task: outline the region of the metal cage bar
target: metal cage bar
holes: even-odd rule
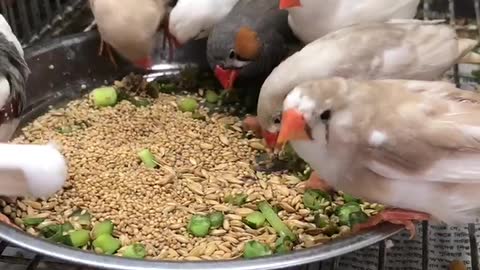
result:
[[[0,0],[0,12],[10,24],[14,33],[15,33],[23,46],[27,46],[46,37],[50,37],[61,34],[87,6],[87,1],[81,0],[17,0],[13,1],[9,0]]]

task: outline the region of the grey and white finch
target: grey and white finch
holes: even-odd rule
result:
[[[290,52],[289,43],[296,40],[288,25],[287,12],[278,8],[278,0],[239,0],[227,16],[217,23],[208,37],[207,48],[207,59],[217,78],[225,89],[238,88],[255,88],[251,85],[258,85],[258,89],[268,75]]]
[[[224,18],[231,10],[238,0],[179,0],[171,11],[169,18],[169,31],[176,39],[180,44],[184,44],[191,40],[197,39],[206,38],[211,31],[214,25]]]
[[[289,57],[273,70],[262,86],[257,107],[257,117],[268,143],[272,146],[275,142],[275,134],[278,134],[282,102],[287,94],[296,86],[302,82],[336,76],[351,78],[376,79],[398,79],[437,80],[461,58],[461,62],[470,62],[475,57],[465,57],[477,44],[476,40],[458,38],[454,29],[448,25],[414,20],[410,20],[402,23],[374,23],[358,25],[345,28],[330,34],[307,45],[300,51]]]
[[[2,124],[8,121],[19,117],[26,104],[26,82],[30,73],[30,71],[24,59],[24,52],[19,41],[12,31],[10,26],[2,15],[0,15],[0,109],[0,121]],[[6,104],[9,98],[12,105],[7,108],[4,107]],[[1,134],[7,137],[12,134]],[[6,128],[4,126],[3,131],[4,132]]]
[[[102,39],[116,50],[122,56],[131,62],[143,68],[149,68],[152,64],[151,55],[155,45],[155,36],[159,29],[166,15],[168,0],[143,0],[139,1],[123,0],[89,0],[90,6]]]
[[[415,229],[411,220],[423,220],[429,217],[450,224],[463,224],[475,221],[480,215],[480,200],[478,196],[480,189],[480,94],[462,90],[447,82],[396,80],[363,81],[336,77],[329,79],[307,82],[295,87],[287,96],[283,105],[282,125],[278,141],[281,145],[288,140],[300,157],[310,164],[322,178],[335,188],[367,200],[406,210],[386,210],[370,221],[366,226],[374,225],[382,221],[404,224],[412,233]]]
[[[305,43],[309,43],[329,33],[351,25],[374,22],[384,22],[393,19],[412,19],[416,14],[420,0],[364,0],[360,1],[356,0],[280,0],[280,8],[289,10],[289,24],[296,36]]]
[[[18,124],[18,119],[22,112],[26,104],[26,84],[30,71],[24,59],[24,52],[19,41],[12,31],[11,27],[2,15],[0,15],[0,121],[3,126],[2,131],[3,137],[10,137],[15,130]],[[0,214],[0,221],[14,226],[5,215]],[[9,102],[12,106],[5,106]]]

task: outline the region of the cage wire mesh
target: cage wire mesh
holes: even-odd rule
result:
[[[36,42],[50,38],[67,34],[85,31],[91,29],[93,24],[93,18],[88,8],[88,2],[84,0],[0,0],[0,12],[9,23],[24,47],[28,47]],[[457,30],[459,36],[478,39],[480,35],[480,0],[422,0],[417,15],[417,19],[444,19]],[[10,270],[25,269],[29,270],[42,269],[89,270],[94,268],[59,261],[54,259],[46,258],[41,255],[19,249],[4,241],[0,241],[0,269]],[[462,71],[457,64],[449,74],[450,79],[458,85],[465,83],[473,85],[473,89],[477,90],[477,85],[480,81],[480,72],[477,71],[478,67],[469,67]],[[428,222],[423,222],[420,227],[421,234],[421,255],[420,262],[422,270],[432,269],[430,262],[431,232],[432,228]],[[389,260],[388,251],[392,240],[385,240],[371,247],[379,255],[375,258],[366,258],[374,264],[371,269],[390,269],[385,264]],[[468,269],[479,270],[478,245],[475,234],[477,230],[475,224],[469,224],[467,229],[470,248],[468,252],[471,259]],[[325,262],[319,262],[297,267],[292,269],[310,270],[341,269],[350,262],[341,262],[344,256]],[[433,237],[442,237],[437,235]]]
[[[14,32],[24,47],[32,44],[45,38],[57,36],[63,34],[69,29],[73,27],[82,13],[87,9],[87,1],[83,0],[0,0],[0,12],[10,24]]]

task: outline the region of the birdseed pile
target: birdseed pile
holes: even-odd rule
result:
[[[144,98],[144,104],[140,106],[124,99],[114,106],[96,108],[89,97],[70,102],[66,107],[52,110],[37,119],[23,129],[23,134],[12,142],[42,144],[54,141],[59,145],[69,164],[69,178],[63,189],[52,197],[42,200],[20,199],[13,203],[1,201],[4,213],[11,217],[16,224],[31,234],[44,237],[43,233],[45,228],[68,222],[72,225],[69,230],[78,230],[91,225],[79,222],[79,215],[91,215],[87,223],[97,224],[101,221],[111,220],[115,227],[113,235],[124,247],[136,243],[143,245],[146,251],[145,258],[168,260],[193,260],[232,259],[243,255],[246,243],[254,239],[274,249],[280,238],[277,231],[267,223],[255,229],[245,223],[245,217],[258,210],[257,203],[266,200],[278,211],[278,215],[299,239],[292,249],[309,247],[319,244],[349,232],[349,226],[341,224],[337,210],[349,200],[355,200],[338,193],[313,209],[305,208],[303,195],[305,183],[298,177],[290,174],[258,172],[254,170],[256,157],[266,151],[260,139],[245,136],[240,119],[226,114],[207,114],[205,108],[200,107],[201,117],[192,117],[192,112],[180,112],[179,105],[180,96],[162,93],[156,98]],[[203,237],[196,237],[186,228],[193,215],[205,216],[216,211],[223,213],[223,222]],[[158,166],[154,168],[146,167],[137,154],[143,149],[148,149],[154,156]],[[360,202],[361,210],[370,217],[381,209],[379,205]],[[206,98],[203,90],[190,96],[202,103]],[[90,242],[78,248],[92,249]]]

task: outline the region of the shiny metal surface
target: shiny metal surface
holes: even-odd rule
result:
[[[134,70],[127,65],[120,65],[120,69],[116,70],[106,58],[97,56],[99,41],[97,33],[89,32],[53,40],[47,43],[42,43],[26,50],[26,59],[32,71],[28,82],[27,97],[27,105],[20,119],[20,127],[47,111],[49,106],[59,106],[68,101],[79,97],[94,87],[111,83],[115,79],[119,79]],[[0,224],[0,238],[5,240],[15,245],[43,255],[75,263],[110,269],[210,269],[214,268],[221,269],[244,270],[257,269],[276,269],[306,264],[312,262],[333,258],[376,243],[395,234],[401,230],[398,226],[386,224],[372,230],[333,241],[323,245],[290,253],[286,255],[249,260],[220,261],[212,262],[176,262],[135,260],[94,254],[48,242],[7,226]],[[182,68],[193,65],[202,70],[207,70],[208,66],[205,59],[205,41],[199,41],[190,44],[177,51],[173,63],[166,63],[159,60],[154,72],[150,75],[158,77],[169,77],[178,75]],[[6,134],[1,139],[8,139]],[[2,124],[0,130],[5,129]]]

